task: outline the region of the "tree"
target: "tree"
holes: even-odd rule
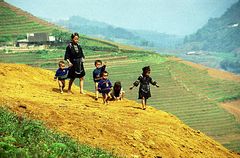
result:
[[[55,28],[52,32],[52,35],[55,36],[57,42],[66,42],[70,40],[70,38],[71,34],[68,32],[63,31],[56,29]]]

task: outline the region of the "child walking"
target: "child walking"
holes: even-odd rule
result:
[[[101,75],[103,71],[104,72],[106,68],[106,65],[101,63],[103,62],[100,60],[95,60],[95,67],[96,67],[93,71],[93,78],[95,85],[95,100],[98,100],[98,84],[101,79]]]
[[[59,67],[56,72],[54,79],[54,80],[58,79],[58,83],[60,92],[62,95],[63,91],[63,90],[65,86],[65,78],[66,80],[68,75],[69,69],[70,68],[65,68],[65,64],[64,61],[59,61],[58,65]]]
[[[125,92],[124,93],[123,89],[121,85],[121,83],[122,82],[118,81],[116,82],[115,82],[112,90],[110,94],[113,99],[119,101],[119,100],[123,100],[123,99]]]
[[[109,79],[108,78],[108,73],[109,72],[105,71],[103,73],[102,71],[101,77],[102,77],[98,84],[98,90],[101,94],[102,93],[103,98],[103,102],[104,104],[108,104],[108,101],[110,97],[110,94],[109,94],[111,90],[112,86],[112,85]]]
[[[142,109],[145,110],[146,108],[147,99],[151,97],[150,88],[149,82],[150,83],[155,86],[158,87],[157,82],[153,80],[150,76],[150,66],[147,66],[142,68],[143,73],[137,78],[139,79],[132,84],[134,85],[130,87],[130,91],[131,90],[136,86],[136,88],[139,84],[140,83],[139,91],[139,95],[138,99],[142,99]]]

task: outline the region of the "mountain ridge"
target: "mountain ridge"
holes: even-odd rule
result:
[[[185,48],[187,48],[191,50],[202,50],[213,51],[228,52],[239,53],[240,33],[240,1],[238,1],[238,2],[232,5],[221,17],[217,18],[213,18],[209,19],[207,24],[200,29],[194,34],[187,36],[184,40]]]
[[[80,16],[73,16],[66,20],[61,20],[53,22],[54,23],[73,31],[81,32],[87,35],[95,37],[99,37],[105,39],[126,44],[134,45],[142,47],[149,48],[159,47],[164,48],[169,47],[174,48],[181,43],[182,43],[183,37],[179,36],[166,34],[164,33],[160,33],[153,31],[137,30],[133,30],[115,26],[102,22],[87,19]]]

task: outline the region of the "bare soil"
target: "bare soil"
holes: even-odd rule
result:
[[[221,106],[225,109],[230,113],[234,115],[238,122],[240,123],[240,100],[236,100],[236,101],[221,103]]]
[[[195,68],[197,68],[201,70],[206,70],[210,76],[215,77],[213,78],[218,78],[226,80],[231,80],[235,81],[240,82],[240,76],[226,71],[216,69],[212,68],[209,68],[202,65],[187,61],[183,60],[179,58],[175,58],[175,57],[173,58],[169,58],[172,60],[180,62],[191,66]]]

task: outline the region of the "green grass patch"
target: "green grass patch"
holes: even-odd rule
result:
[[[240,91],[238,94],[227,96],[221,97],[223,98],[218,99],[219,102],[234,101],[235,100],[240,99]]]
[[[35,157],[45,157],[49,158],[64,157],[81,157],[88,158],[86,157],[98,158],[96,157],[103,158],[107,158],[116,157],[111,154],[104,151],[98,148],[92,148],[86,145],[79,144],[79,143],[72,139],[68,136],[62,134],[56,133],[50,130],[43,126],[42,122],[30,120],[25,118],[19,117],[14,114],[3,108],[0,108],[0,118],[1,116],[0,125],[1,125],[0,132],[0,158],[10,158],[24,157],[28,158]]]
[[[240,152],[240,141],[231,141],[231,142],[224,144],[223,144],[226,148],[231,149],[233,150],[231,151]]]

